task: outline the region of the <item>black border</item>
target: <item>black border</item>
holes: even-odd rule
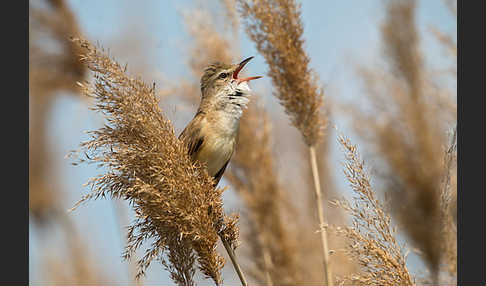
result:
[[[28,285],[29,281],[28,264],[29,243],[28,238],[29,219],[28,194],[28,153],[29,148],[28,141],[29,134],[28,75],[28,46],[29,8],[28,1],[11,1],[4,3],[3,10],[4,14],[1,21],[2,32],[1,59],[3,73],[2,80],[4,87],[2,91],[2,141],[2,160],[3,166],[1,176],[3,182],[1,206],[2,236],[2,257],[6,265],[1,284],[10,285]],[[9,283],[10,279],[14,283]]]
[[[458,199],[457,203],[458,217],[458,285],[485,285],[483,276],[484,268],[485,238],[482,234],[483,228],[486,224],[483,219],[485,219],[486,201],[480,196],[484,196],[484,182],[483,182],[485,166],[484,153],[484,142],[482,138],[486,129],[484,126],[486,122],[484,109],[486,105],[479,101],[484,99],[484,58],[486,47],[484,43],[484,9],[478,4],[476,8],[472,5],[481,1],[468,1],[458,0],[458,140]]]

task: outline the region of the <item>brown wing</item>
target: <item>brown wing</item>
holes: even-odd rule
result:
[[[193,120],[189,123],[180,135],[179,138],[187,146],[189,154],[193,160],[194,160],[204,141],[204,137],[200,133],[200,127],[199,129],[200,124],[196,124],[199,122],[199,117],[196,115]]]
[[[194,161],[197,155],[201,148],[204,142],[204,136],[202,136],[199,122],[200,122],[199,111],[194,118],[186,127],[182,132],[179,137],[180,140],[184,142],[188,149],[188,153]],[[215,186],[218,184],[229,162],[229,159],[213,177],[215,181]]]
[[[219,171],[215,174],[214,178],[215,182],[215,187],[218,184],[229,162],[229,160],[228,160]]]

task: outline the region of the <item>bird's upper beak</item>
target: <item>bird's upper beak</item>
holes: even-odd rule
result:
[[[238,75],[239,73],[242,69],[253,57],[254,56],[247,58],[241,62],[233,73],[233,79],[235,79],[236,80],[238,84],[242,82],[244,82],[256,79],[263,77],[261,76],[256,76],[244,78],[238,78]]]

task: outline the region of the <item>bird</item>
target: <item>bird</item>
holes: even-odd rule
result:
[[[200,104],[194,117],[183,130],[179,136],[179,138],[187,148],[191,160],[196,160],[206,166],[208,174],[214,179],[214,185],[217,186],[234,152],[237,143],[240,120],[243,112],[247,105],[251,91],[248,85],[249,81],[261,78],[261,76],[256,76],[243,78],[239,78],[238,75],[245,65],[253,58],[253,56],[245,59],[238,64],[231,64],[216,62],[209,65],[205,68],[200,81],[201,95],[201,99]]]

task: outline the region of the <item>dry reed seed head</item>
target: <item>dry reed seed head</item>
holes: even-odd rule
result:
[[[61,205],[62,195],[55,186],[55,182],[49,179],[52,163],[46,136],[47,130],[46,122],[50,112],[51,105],[53,100],[53,96],[44,96],[37,93],[30,98],[29,127],[29,213],[32,217],[35,223],[42,226],[49,222],[59,214]],[[35,92],[43,92],[38,90],[34,86]],[[34,93],[33,88],[29,89]]]
[[[196,261],[196,257],[192,250],[188,241],[182,241],[177,237],[170,237],[168,241],[169,249],[167,256],[170,263],[167,263],[165,260],[161,259],[161,261],[164,267],[170,274],[171,279],[179,285],[190,286],[194,286],[195,284],[193,278],[195,274],[195,270],[194,266]]]
[[[237,5],[236,0],[221,0],[223,6],[226,13],[226,15],[225,19],[231,23],[231,27],[233,31],[232,31],[235,36],[238,32],[239,24],[239,16],[237,10]]]
[[[233,61],[235,48],[232,44],[234,41],[230,39],[227,35],[218,30],[213,20],[218,15],[213,15],[205,10],[189,11],[184,14],[184,18],[188,32],[193,37],[193,44],[190,45],[190,56],[188,64],[194,78],[200,79],[208,63],[215,62],[225,62],[229,63]],[[200,82],[184,82],[175,88],[175,93],[184,99],[194,104],[198,103],[201,98]]]
[[[234,56],[233,52],[234,48],[227,36],[218,31],[212,19],[215,18],[204,10],[200,10],[196,11],[191,11],[185,15],[185,20],[189,33],[193,38],[194,43],[190,46],[192,47],[191,52],[190,63],[191,70],[196,78],[201,78],[202,73],[209,63],[214,62],[220,62],[229,63],[233,62]]]
[[[331,230],[347,239],[348,244],[347,251],[351,257],[359,262],[361,269],[361,273],[344,277],[341,283],[349,282],[361,285],[415,285],[414,279],[408,271],[403,251],[396,239],[396,231],[391,225],[391,218],[375,195],[370,183],[370,179],[364,167],[364,161],[362,161],[355,145],[342,135],[339,135],[338,139],[345,152],[344,173],[355,195],[352,204],[345,199],[332,203],[345,210],[352,218],[352,227],[342,227],[330,226]]]
[[[440,178],[443,170],[440,146],[444,144],[444,139],[437,129],[439,125],[435,120],[434,114],[428,114],[425,99],[427,95],[425,94],[423,68],[418,42],[418,34],[415,23],[416,1],[409,1],[396,0],[388,2],[387,9],[387,16],[383,30],[384,43],[389,56],[388,60],[391,66],[396,72],[397,79],[407,87],[405,93],[410,101],[402,103],[401,108],[405,128],[401,129],[411,133],[412,143],[408,143],[408,136],[394,133],[399,136],[381,136],[381,149],[385,150],[392,146],[401,151],[385,151],[394,171],[399,175],[398,184],[393,185],[399,192],[395,197],[397,204],[404,206],[399,217],[414,242],[424,253],[425,258],[435,276],[438,270],[440,257],[440,248],[437,243],[440,238],[440,211],[439,200]]]
[[[82,80],[85,76],[87,71],[85,67],[79,62],[77,58],[80,53],[80,49],[69,40],[70,37],[79,37],[81,34],[76,18],[71,10],[63,0],[57,0],[55,1],[47,1],[47,7],[42,7],[41,2],[30,4],[29,11],[30,24],[29,29],[31,35],[29,43],[29,79],[38,85],[50,90],[63,89],[75,92],[76,95],[79,91],[74,82]],[[59,45],[61,49],[52,49],[52,45]]]
[[[239,215],[237,214],[233,214],[230,216],[225,216],[224,218],[224,222],[221,228],[220,229],[220,234],[226,241],[230,242],[231,246],[235,249],[239,246],[239,227],[238,229]]]
[[[92,139],[81,144],[81,148],[87,156],[81,160],[90,163],[95,163],[107,169],[106,173],[89,181],[93,192],[85,196],[80,202],[106,196],[127,199],[133,206],[138,218],[129,230],[127,249],[124,256],[127,258],[146,241],[151,239],[155,241],[139,262],[139,275],[143,273],[153,259],[161,258],[168,269],[175,271],[171,276],[186,279],[192,273],[190,265],[174,265],[181,262],[180,257],[187,257],[189,261],[194,261],[190,255],[195,255],[199,270],[207,277],[212,278],[217,284],[221,283],[220,271],[224,264],[224,259],[215,251],[218,238],[219,222],[224,219],[221,197],[223,190],[214,188],[212,179],[202,165],[196,162],[192,162],[184,145],[175,136],[172,124],[162,114],[155,96],[155,89],[138,79],[127,76],[124,68],[85,40],[73,39],[84,51],[81,60],[95,73],[93,85],[81,84],[86,95],[93,97],[96,103],[93,109],[103,114],[106,120],[105,126],[89,133]],[[237,226],[233,221],[233,231]]]
[[[265,110],[258,106],[258,102],[252,102],[241,120],[238,144],[231,164],[226,174],[226,178],[230,181],[238,195],[242,198],[245,206],[245,219],[248,229],[245,233],[245,244],[248,248],[248,271],[252,278],[262,284],[267,283],[269,278],[274,285],[298,285],[304,281],[302,276],[303,270],[299,261],[298,241],[290,226],[293,218],[286,220],[285,212],[292,212],[287,193],[280,183],[274,165],[271,142],[271,127],[268,116]]]
[[[353,109],[356,130],[368,140],[376,149],[378,157],[382,159],[387,170],[383,177],[386,188],[392,199],[394,214],[414,245],[422,251],[423,257],[433,276],[437,274],[441,253],[440,246],[442,241],[440,231],[441,222],[440,199],[441,179],[444,173],[442,147],[445,141],[441,130],[447,125],[439,119],[445,110],[433,107],[435,99],[427,85],[427,73],[421,59],[421,54],[418,43],[419,38],[415,25],[416,2],[396,0],[387,2],[387,13],[382,31],[383,41],[386,53],[386,62],[394,73],[390,74],[385,70],[361,69],[361,73],[366,89],[366,94],[370,101],[370,111],[367,115],[363,110]]]
[[[386,15],[387,19],[382,27],[382,33],[385,44],[385,53],[391,63],[397,77],[403,77],[405,83],[408,83],[411,95],[419,98],[420,86],[422,61],[418,47],[419,43],[419,37],[415,23],[416,0],[388,0],[386,8]]]
[[[457,127],[455,127],[452,133],[450,146],[447,149],[444,157],[445,173],[442,186],[441,194],[441,236],[442,268],[449,272],[449,280],[454,280],[457,275],[457,227],[455,219],[456,219],[456,202],[454,198],[457,194],[457,185],[450,181],[457,175]]]
[[[29,146],[29,210],[36,222],[44,223],[57,216],[61,212],[59,203],[62,196],[55,187],[56,182],[49,175],[51,163],[46,136],[47,121],[56,93],[61,90],[79,92],[74,83],[78,80],[82,80],[86,73],[86,69],[77,59],[78,53],[74,45],[68,40],[70,35],[79,35],[79,30],[76,18],[64,1],[35,1],[29,4],[29,95],[30,99]],[[59,50],[52,47],[60,47]]]
[[[300,6],[293,0],[285,0],[279,1],[265,0],[254,2],[238,0],[240,11],[244,21],[248,35],[256,44],[258,50],[264,57],[269,67],[268,75],[271,79],[276,90],[275,94],[291,119],[292,124],[301,132],[307,145],[312,146],[319,140],[326,125],[326,120],[320,112],[324,94],[323,89],[318,87],[316,74],[309,66],[309,58],[304,50],[303,27],[300,17]]]

